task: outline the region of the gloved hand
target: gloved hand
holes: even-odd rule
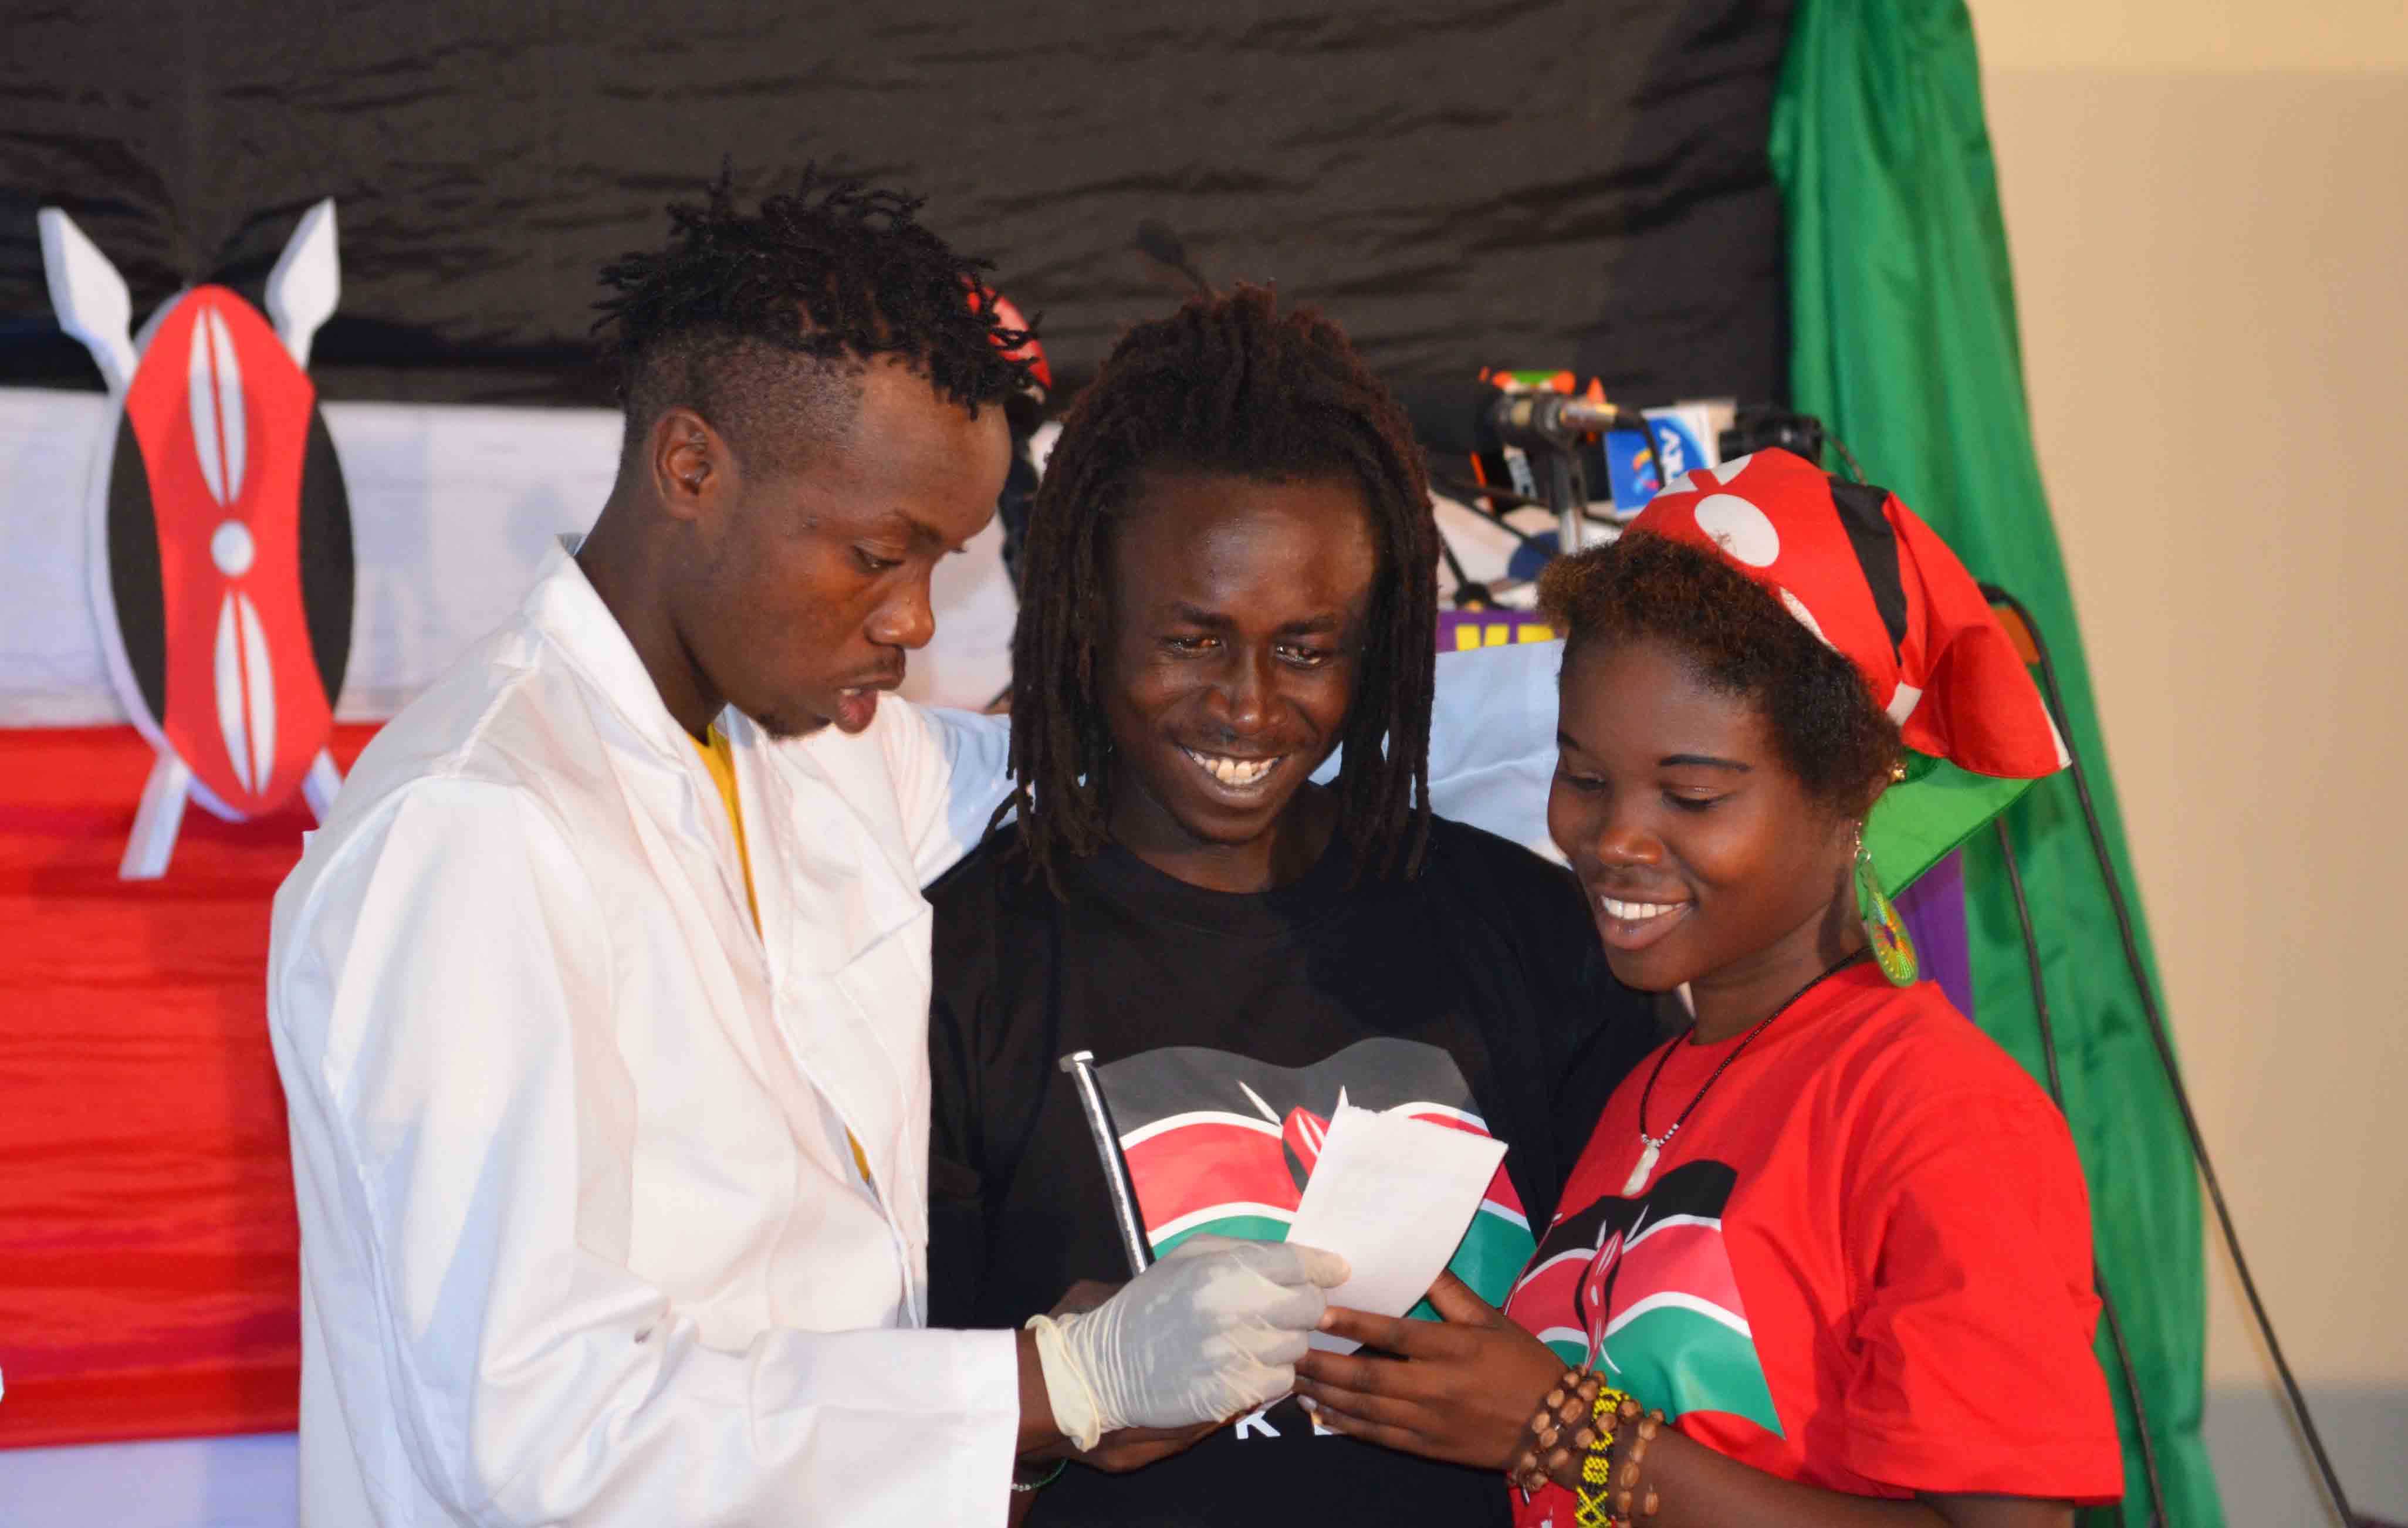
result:
[[[1316,1248],[1200,1234],[1189,1238],[1100,1306],[1085,1313],[1031,1319],[1038,1352],[1056,1425],[1083,1451],[1105,1433],[1129,1427],[1173,1428],[1224,1420],[1274,1401],[1294,1388],[1294,1367],[1326,1306],[1325,1290],[1345,1281],[1349,1271],[1342,1258]]]

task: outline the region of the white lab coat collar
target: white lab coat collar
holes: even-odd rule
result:
[[[878,749],[874,737],[847,738],[830,728],[804,740],[775,741],[732,707],[718,721],[729,742],[745,824],[759,934],[752,938],[733,833],[693,739],[668,710],[624,630],[564,546],[549,552],[524,607],[526,618],[624,722],[633,745],[619,759],[622,784],[650,800],[656,815],[691,830],[672,845],[699,887],[716,881],[729,903],[718,924],[740,947],[728,951],[736,966],[766,960],[781,1039],[792,1061],[859,1143],[890,1218],[908,1248],[914,1285],[924,1276],[925,1237],[927,906],[909,876],[910,854],[852,800],[842,756]]]
[[[692,753],[692,740],[661,699],[657,687],[622,627],[565,546],[554,546],[541,559],[538,581],[525,598],[525,616],[560,649],[589,685],[606,699],[624,720],[666,759]]]
[[[566,539],[543,556],[538,581],[522,605],[523,616],[566,659],[590,690],[598,695],[625,727],[633,750],[623,748],[619,759],[622,781],[652,798],[662,817],[687,829],[686,842],[711,845],[713,865],[701,883],[716,880],[740,915],[745,910],[745,883],[732,831],[693,740],[661,699],[657,686],[618,620],[582,572]],[[743,954],[731,952],[740,966]]]

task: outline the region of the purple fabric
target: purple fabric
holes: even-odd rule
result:
[[[1913,939],[1924,978],[1938,982],[1952,1003],[1970,1018],[1974,1017],[1963,863],[1960,850],[1947,855],[1894,900]]]

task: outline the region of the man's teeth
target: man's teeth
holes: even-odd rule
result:
[[[1279,757],[1264,759],[1241,759],[1204,754],[1192,749],[1182,749],[1192,760],[1225,786],[1241,787],[1256,785],[1269,774],[1282,760]]]
[[[1609,897],[1599,897],[1600,903],[1609,915],[1618,920],[1632,921],[1643,921],[1675,911],[1686,904],[1683,902],[1666,903],[1662,904],[1622,901]]]

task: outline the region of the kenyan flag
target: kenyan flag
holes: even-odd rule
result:
[[[1418,1042],[1382,1037],[1358,1043],[1308,1068],[1286,1069],[1206,1047],[1162,1048],[1101,1066],[1096,1070],[1152,1247],[1158,1257],[1199,1231],[1259,1240],[1284,1240],[1337,1105],[1392,1111],[1485,1136],[1489,1132],[1454,1060],[1441,1049]],[[1534,1248],[1526,1214],[1502,1164],[1449,1267],[1491,1304],[1499,1303]]]
[[[1606,1198],[1552,1226],[1506,1308],[1518,1323],[1536,1333],[1572,1366],[1598,1353],[1598,1365],[1617,1385],[1674,1419],[1692,1411],[1727,1413],[1783,1434],[1722,1235],[1721,1219],[1737,1177],[1731,1167],[1704,1160],[1673,1168],[1637,1199]]]

